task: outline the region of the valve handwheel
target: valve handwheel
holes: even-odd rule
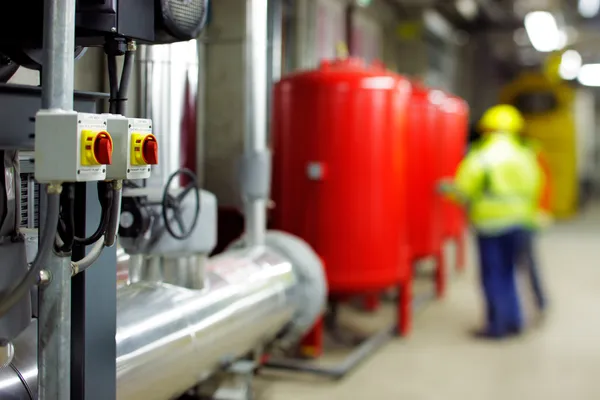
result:
[[[190,169],[182,168],[173,173],[169,178],[165,187],[162,200],[162,214],[166,230],[168,231],[171,236],[179,240],[183,240],[189,237],[192,233],[198,221],[200,210],[201,201],[200,197],[199,188],[197,184],[197,177]],[[184,198],[192,191],[194,192],[195,200],[195,206],[194,215],[191,224],[187,229],[182,214],[182,205]],[[182,175],[188,177],[190,181],[181,192],[174,196],[169,193],[169,187],[174,180]],[[176,233],[172,225],[173,219],[177,224],[180,233]],[[172,218],[169,217],[169,210],[172,210]]]

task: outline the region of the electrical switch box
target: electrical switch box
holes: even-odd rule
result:
[[[158,143],[156,138],[152,133],[152,121],[148,119],[128,118],[118,115],[107,115],[108,129],[114,141],[115,150],[112,164],[107,168],[107,179],[113,180],[118,179],[146,179],[150,177],[151,171],[151,166],[158,164]]]
[[[97,181],[106,179],[107,166],[112,163],[114,142],[107,128],[107,116],[58,110],[40,110],[35,116],[35,178],[39,183],[60,182]]]

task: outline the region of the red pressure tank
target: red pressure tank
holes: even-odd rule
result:
[[[442,234],[442,200],[436,189],[441,172],[442,164],[441,159],[445,150],[442,146],[439,135],[442,121],[440,110],[442,92],[428,89],[420,85],[414,85],[408,113],[407,140],[407,157],[408,161],[407,172],[407,182],[409,190],[408,199],[408,210],[409,244],[413,261],[430,256],[438,258],[437,262],[441,264]]]
[[[444,101],[442,112],[444,120],[442,132],[443,132],[443,143],[444,153],[442,171],[442,177],[446,178],[455,176],[457,168],[460,162],[466,154],[469,119],[469,111],[467,103],[458,97],[447,95]],[[464,263],[464,251],[463,234],[466,227],[466,222],[464,214],[461,208],[454,203],[448,200],[443,200],[443,218],[444,222],[443,233],[445,237],[460,240],[459,257],[458,265],[462,267]]]
[[[273,145],[274,155],[273,198],[275,205],[273,212],[274,227],[297,235],[307,241],[321,257],[325,265],[330,292],[334,294],[346,294],[372,292],[398,285],[407,272],[405,204],[405,128],[407,104],[410,97],[411,85],[407,80],[375,67],[366,67],[360,60],[349,59],[341,61],[323,62],[318,70],[299,73],[283,79],[275,86],[273,118]]]

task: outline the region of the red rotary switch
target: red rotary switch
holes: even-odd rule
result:
[[[145,162],[150,165],[154,165],[158,164],[158,144],[155,137],[153,135],[149,135],[143,140],[142,151],[142,156]]]
[[[110,165],[112,162],[113,145],[112,140],[107,133],[100,133],[94,142],[94,155],[96,160],[99,164]]]

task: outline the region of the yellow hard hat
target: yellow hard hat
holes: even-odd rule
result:
[[[514,107],[510,105],[497,105],[486,111],[479,122],[479,131],[486,132],[500,131],[512,133],[520,133],[524,128],[524,120],[520,112]]]

